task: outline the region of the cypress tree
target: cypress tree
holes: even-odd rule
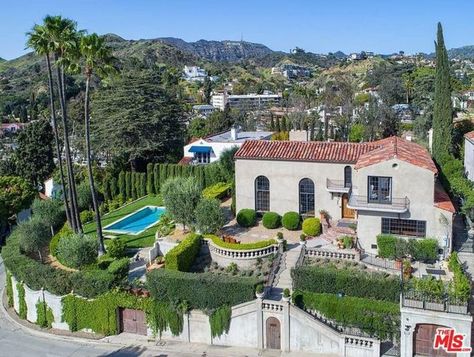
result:
[[[282,117],[281,126],[281,131],[288,131],[287,124],[286,116],[284,116]]]
[[[154,167],[153,172],[154,170],[153,176],[154,174],[154,192],[158,194],[160,191],[160,164],[155,164]]]
[[[453,111],[451,97],[451,89],[449,63],[448,56],[444,41],[441,23],[438,23],[437,40],[435,43],[436,49],[436,64],[435,87],[433,121],[433,133],[432,152],[433,156],[438,163],[441,163],[452,151],[453,120],[452,117]]]
[[[124,199],[127,200],[131,198],[132,196],[132,191],[131,176],[131,172],[127,171],[125,175],[125,183],[126,193]]]
[[[110,193],[113,200],[117,195],[117,179],[115,177],[111,177],[110,182]]]
[[[275,131],[275,124],[273,115],[271,113],[270,124],[270,129],[271,131]]]
[[[146,181],[147,179],[146,190],[146,194],[154,194],[154,182],[153,178],[154,170],[154,166],[152,163],[148,163],[147,166]]]
[[[145,195],[149,194],[147,191],[147,182],[146,173],[141,173],[140,176],[140,186],[141,190],[140,193],[140,197],[147,196]]]
[[[102,191],[103,189],[104,200],[107,201],[111,200],[109,178],[107,175],[104,179],[103,184]]]
[[[119,194],[121,195],[123,200],[127,199],[126,198],[126,188],[125,177],[125,173],[126,172],[122,171],[119,173],[118,186],[119,190]]]
[[[281,131],[280,118],[278,117],[277,116],[275,130],[276,132],[280,132]]]
[[[167,168],[168,164],[165,163],[160,165],[160,177],[161,175],[160,182],[160,187],[162,187],[163,183],[167,180],[168,176],[167,177],[168,172]]]

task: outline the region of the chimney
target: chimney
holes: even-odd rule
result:
[[[233,126],[231,128],[231,138],[234,142],[235,141],[238,139],[238,131],[239,131],[237,127]]]

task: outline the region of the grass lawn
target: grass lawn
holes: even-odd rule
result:
[[[132,203],[122,207],[117,210],[108,213],[102,216],[102,226],[104,227],[129,214],[147,205],[158,206],[162,206],[163,202],[161,196],[147,196]],[[128,235],[124,234],[120,235],[116,234],[110,234],[110,235],[114,235],[125,241],[128,248],[140,248],[150,246],[152,246],[155,240],[156,227],[152,227],[138,235]],[[95,234],[96,228],[95,222],[90,222],[84,226],[84,234]],[[105,242],[107,246],[108,240],[106,238]],[[104,235],[109,235],[108,233],[104,232]]]

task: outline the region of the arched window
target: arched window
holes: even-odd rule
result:
[[[349,188],[352,186],[352,170],[350,166],[345,166],[344,171],[344,187]]]
[[[255,211],[270,211],[270,184],[268,178],[264,176],[258,176],[255,180]]]
[[[299,186],[299,210],[301,215],[314,216],[315,212],[315,204],[314,183],[311,179],[305,178],[300,181]]]

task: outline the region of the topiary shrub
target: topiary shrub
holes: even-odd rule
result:
[[[57,254],[57,248],[58,244],[62,237],[68,236],[72,234],[72,230],[67,222],[63,225],[63,226],[59,231],[59,232],[54,235],[49,244],[49,250],[51,255],[56,256]]]
[[[123,259],[116,260],[110,263],[107,269],[107,272],[115,276],[115,281],[118,285],[119,284],[125,280],[128,276],[129,268],[129,259],[127,258],[121,258]]]
[[[319,218],[309,217],[311,218],[306,218],[303,222],[302,227],[303,231],[306,235],[314,237],[320,234],[321,230],[321,225],[320,220]]]
[[[189,271],[201,247],[201,236],[194,233],[192,233],[187,235],[185,239],[179,244],[168,252],[165,256],[165,268],[170,270]]]
[[[250,227],[255,225],[257,220],[256,211],[252,209],[243,209],[238,212],[238,213],[236,218],[239,225],[243,227]]]
[[[112,258],[121,258],[125,256],[126,250],[126,245],[124,241],[119,239],[114,239],[110,241],[110,242],[107,246],[107,251],[108,255]]]
[[[297,212],[293,212],[291,211],[284,214],[282,219],[282,223],[283,227],[289,230],[298,230],[298,229],[300,225],[300,216]]]
[[[268,229],[275,229],[280,227],[281,225],[281,217],[278,213],[274,212],[267,212],[263,215],[262,222],[264,227]]]
[[[74,234],[69,236],[64,237],[59,241],[57,249],[59,261],[66,266],[78,269],[85,266],[93,263],[96,261],[98,249],[98,241],[93,237],[91,236]]]

